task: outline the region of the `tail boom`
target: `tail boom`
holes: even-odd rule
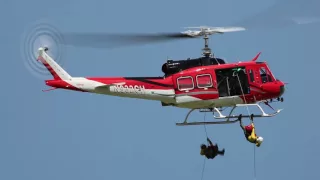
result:
[[[50,90],[57,89],[63,89],[83,92],[87,92],[115,96],[133,98],[152,100],[157,100],[162,101],[168,103],[173,103],[175,99],[175,92],[172,79],[171,77],[164,78],[162,77],[98,77],[74,77],[70,76],[67,72],[54,61],[54,59],[47,54],[48,48],[43,47],[39,49],[39,53],[38,60],[41,61],[51,74],[53,77],[53,79],[45,81],[46,85],[52,87]]]

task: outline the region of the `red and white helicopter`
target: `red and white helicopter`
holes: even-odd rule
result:
[[[50,57],[46,51],[50,50],[46,47],[40,47],[38,50],[38,58],[45,66],[52,75],[53,79],[45,81],[46,85],[54,88],[50,89],[62,89],[100,94],[130,98],[135,98],[158,101],[162,103],[162,106],[172,106],[190,109],[186,117],[184,122],[175,125],[223,124],[236,122],[238,120],[229,120],[238,117],[237,115],[231,115],[234,109],[241,106],[256,106],[261,110],[262,114],[252,115],[255,117],[271,117],[276,115],[282,110],[280,109],[271,114],[267,114],[260,105],[262,103],[269,105],[273,98],[282,102],[285,89],[285,83],[275,78],[266,62],[257,62],[260,53],[256,55],[253,59],[245,62],[226,63],[223,59],[217,58],[212,55],[211,50],[208,46],[208,37],[212,34],[245,30],[244,28],[238,27],[197,27],[201,30],[195,31],[189,30],[170,37],[174,38],[181,38],[185,37],[190,38],[204,36],[205,44],[203,51],[203,56],[198,58],[177,61],[169,60],[162,66],[164,77],[73,77],[69,74]],[[188,122],[188,117],[193,110],[200,110],[200,112],[217,112],[218,116],[213,117],[217,119],[225,119],[225,120],[201,122]],[[222,107],[233,108],[228,115],[223,115],[221,111]],[[249,114],[242,117],[249,117],[253,116]]]

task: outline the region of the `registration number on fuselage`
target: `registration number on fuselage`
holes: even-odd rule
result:
[[[145,94],[145,87],[142,85],[115,85],[114,88],[114,92],[121,93],[128,93],[141,94]]]

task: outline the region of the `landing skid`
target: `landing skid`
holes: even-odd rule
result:
[[[265,112],[261,106],[258,103],[254,104],[238,104],[232,108],[228,116],[223,115],[219,109],[217,108],[210,108],[205,110],[197,109],[191,109],[188,113],[183,123],[176,123],[177,126],[197,125],[212,124],[230,124],[235,123],[239,120],[237,119],[239,115],[231,115],[234,110],[238,107],[251,106],[257,106],[262,113],[260,114],[246,115],[242,115],[242,118],[250,118],[251,116],[254,117],[272,117],[278,114],[282,111],[282,109],[276,110],[274,113],[270,114],[265,113]],[[188,122],[188,118],[189,116],[194,110],[198,110],[201,112],[215,112],[219,115],[217,116],[214,115],[215,120],[216,119],[227,119],[223,121],[222,120],[218,121],[214,121],[198,122]],[[235,120],[230,120],[231,118],[235,118]]]

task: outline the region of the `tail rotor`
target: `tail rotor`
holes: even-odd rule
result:
[[[22,39],[21,48],[21,57],[27,69],[35,76],[39,78],[46,78],[51,75],[46,68],[42,63],[37,61],[38,55],[38,49],[41,47],[45,47],[50,50],[46,52],[59,64],[62,65],[64,64],[63,60],[63,56],[64,50],[62,46],[63,42],[62,36],[58,30],[53,26],[46,21],[38,21],[32,24],[28,27],[23,35]]]

